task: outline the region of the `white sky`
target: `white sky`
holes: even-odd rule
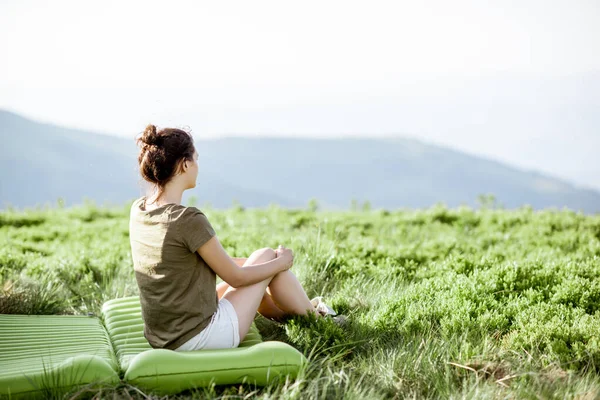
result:
[[[131,137],[151,122],[160,126],[190,126],[197,138],[234,135],[320,136],[405,134],[525,167],[538,169],[600,188],[600,166],[593,148],[600,148],[600,128],[584,116],[574,115],[585,123],[567,132],[552,106],[548,105],[531,118],[516,114],[525,105],[538,103],[537,97],[520,96],[518,83],[506,90],[503,79],[510,77],[532,85],[600,71],[600,2],[592,1],[346,1],[104,1],[100,2],[0,0],[0,107],[37,120]],[[539,91],[551,99],[561,99],[567,87],[574,104],[600,105],[600,96],[574,92],[571,86]],[[499,93],[489,108],[506,107],[497,115],[480,107]],[[577,145],[566,145],[575,134],[581,138]],[[539,142],[549,146],[540,153]]]

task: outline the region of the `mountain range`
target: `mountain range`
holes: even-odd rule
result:
[[[462,205],[477,207],[480,194],[492,194],[503,208],[513,208],[529,205],[535,209],[564,207],[586,213],[600,213],[600,193],[536,171],[517,168],[500,162],[410,138],[400,136],[391,138],[365,138],[356,137],[329,139],[264,137],[255,138],[229,137],[209,140],[194,138],[199,157],[199,174],[196,188],[184,192],[183,203],[195,196],[199,206],[208,202],[213,208],[229,208],[236,202],[245,207],[265,207],[272,203],[285,207],[305,207],[311,199],[316,199],[320,209],[349,209],[352,200],[369,203],[371,207],[390,209],[427,207],[441,202],[450,207]],[[133,134],[130,139],[38,122],[6,110],[0,110],[0,137],[3,147],[0,157],[0,209],[56,205],[59,198],[67,206],[82,203],[86,198],[98,204],[122,204],[144,194],[148,187],[139,175],[137,160],[138,149]]]

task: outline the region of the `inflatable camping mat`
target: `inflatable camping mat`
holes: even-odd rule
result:
[[[58,388],[67,388],[79,385],[116,385],[124,381],[146,391],[161,394],[171,394],[212,384],[219,385],[246,383],[264,386],[272,380],[286,376],[295,377],[306,358],[292,346],[278,341],[264,341],[254,323],[246,337],[237,348],[178,352],[166,349],[153,349],[143,335],[143,326],[139,296],[132,296],[108,301],[103,304],[101,317],[68,315],[0,315],[0,396],[21,397],[46,397]]]

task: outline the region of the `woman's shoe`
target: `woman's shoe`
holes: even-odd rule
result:
[[[329,315],[336,316],[337,314],[333,309],[322,301],[324,297],[320,296],[314,298],[310,301],[311,303],[320,314],[324,316]]]
[[[323,317],[331,317],[335,324],[341,327],[347,325],[348,321],[348,317],[345,315],[339,315],[329,306],[323,302],[323,296],[312,298],[311,303]]]

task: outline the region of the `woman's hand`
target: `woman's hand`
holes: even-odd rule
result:
[[[294,255],[292,250],[284,247],[282,245],[278,245],[280,246],[275,250],[276,254],[276,258],[282,260],[282,267],[286,270],[292,267]]]

